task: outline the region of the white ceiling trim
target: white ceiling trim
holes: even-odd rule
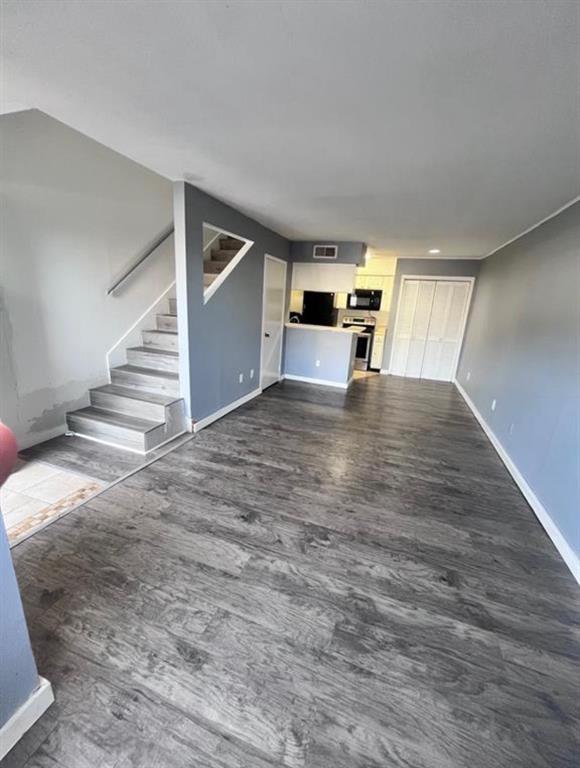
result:
[[[485,259],[506,247],[560,214],[572,206],[580,201],[580,194],[549,215],[512,238],[496,248],[484,256],[479,258]]]

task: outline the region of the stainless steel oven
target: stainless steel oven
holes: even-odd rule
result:
[[[372,290],[358,289],[348,295],[347,306],[349,309],[353,309],[371,311],[379,311],[381,306],[382,294],[382,290]]]
[[[357,335],[355,358],[355,367],[359,370],[368,370],[369,368],[376,321],[374,317],[368,316],[362,316],[358,317],[344,317],[342,323],[342,327],[356,329]]]

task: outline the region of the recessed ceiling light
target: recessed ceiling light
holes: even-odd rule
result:
[[[435,249],[429,249],[429,254],[438,254],[440,253],[440,249],[433,248]]]

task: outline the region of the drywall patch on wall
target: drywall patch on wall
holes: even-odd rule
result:
[[[174,278],[173,248],[169,242],[160,247],[112,297],[106,293],[113,281],[173,220],[172,183],[40,112],[32,111],[0,116],[0,171],[2,204],[0,208],[0,273],[3,277],[0,310],[0,418],[13,429],[21,446],[30,445],[64,429],[64,413],[86,404],[87,388],[107,382],[106,353]]]

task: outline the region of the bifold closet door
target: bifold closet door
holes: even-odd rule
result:
[[[462,334],[469,295],[470,284],[466,282],[454,281],[437,281],[433,300],[422,368],[421,377],[435,380],[450,381],[453,377],[462,339]]]
[[[398,314],[394,344],[391,374],[417,378],[421,376],[426,343],[435,289],[435,281],[405,280],[403,286]]]

